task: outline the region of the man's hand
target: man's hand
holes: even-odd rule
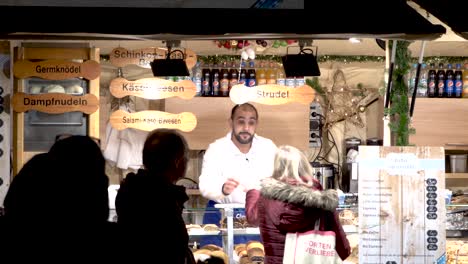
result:
[[[222,188],[222,192],[224,195],[228,195],[232,193],[239,185],[239,181],[236,181],[238,180],[232,178],[228,178],[226,182],[223,184]]]

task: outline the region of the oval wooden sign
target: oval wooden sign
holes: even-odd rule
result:
[[[166,58],[167,54],[167,48],[149,48],[133,50],[128,50],[124,48],[119,47],[112,50],[110,54],[110,61],[114,66],[121,67],[132,64],[145,68],[151,68],[150,63],[155,59],[162,59]],[[188,69],[190,69],[195,65],[197,61],[197,57],[194,51],[187,49],[174,49],[176,50],[180,50],[185,53],[185,61]],[[176,52],[171,55],[171,58],[176,59],[183,59],[182,54]]]
[[[110,122],[113,127],[118,130],[122,130],[126,128],[133,128],[146,131],[151,131],[157,128],[161,128],[178,129],[184,132],[190,132],[197,126],[197,120],[194,114],[190,112],[183,112],[178,114],[174,114],[160,111],[156,111],[150,110],[131,113],[121,110],[117,110],[110,115]]]
[[[230,91],[230,97],[233,102],[237,104],[241,104],[247,102],[254,102],[269,105],[278,105],[293,102],[298,102],[304,104],[310,104],[314,100],[316,92],[313,88],[307,85],[299,86],[301,87],[292,88],[280,85],[272,84],[260,85],[252,87],[248,87],[242,84],[239,84],[232,87]]]
[[[99,100],[94,94],[87,94],[82,96],[78,96],[59,93],[53,93],[33,95],[20,92],[14,94],[12,100],[14,112],[24,112],[30,110],[35,110],[51,114],[57,114],[77,111],[89,114],[93,113],[99,109]]]
[[[194,97],[196,93],[196,89],[195,85],[191,80],[187,80],[176,82],[159,78],[146,78],[134,81],[130,81],[123,78],[116,78],[111,81],[110,86],[110,91],[113,96],[119,98],[129,95],[141,97],[147,99],[162,99],[170,97],[179,97],[183,99],[190,99]]]
[[[28,60],[21,60],[14,63],[14,75],[18,78],[39,77],[44,79],[53,80],[61,80],[79,77],[85,78],[89,80],[93,80],[99,77],[101,73],[100,64],[97,62],[92,60],[88,60],[82,63],[75,62],[64,60],[47,60],[36,62],[32,62]]]

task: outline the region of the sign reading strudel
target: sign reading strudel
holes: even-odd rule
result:
[[[89,80],[93,80],[99,77],[101,73],[100,66],[98,62],[92,60],[88,60],[82,63],[65,60],[47,60],[36,62],[32,62],[28,60],[21,60],[14,63],[14,73],[15,77],[20,78],[38,77],[43,79],[52,80],[63,80],[78,77],[82,77]]]
[[[445,263],[446,242],[446,214],[444,197],[445,185],[445,156],[443,147],[395,147],[359,146],[359,263],[366,264],[376,263],[389,264],[422,263],[420,264]]]
[[[123,78],[116,78],[111,81],[110,86],[110,92],[114,97],[121,98],[129,95],[141,97],[147,99],[162,99],[170,97],[179,97],[183,99],[190,99],[194,97],[196,93],[196,88],[194,83],[189,80],[180,81],[176,82],[158,78],[146,78],[134,81],[130,81]]]
[[[93,113],[99,109],[99,100],[94,94],[86,94],[82,96],[72,95],[60,93],[34,94],[28,94],[20,92],[14,94],[12,100],[13,110],[17,112],[24,112],[30,110],[34,110],[51,114],[58,114],[77,111],[89,114]]]
[[[230,91],[230,97],[233,102],[237,104],[241,104],[247,102],[254,102],[269,105],[278,105],[292,102],[296,102],[304,104],[310,104],[314,100],[316,92],[313,88],[307,85],[299,86],[301,87],[292,88],[280,85],[272,84],[260,85],[252,87],[248,87],[242,84],[239,84],[232,87]]]
[[[113,65],[118,67],[122,67],[128,65],[136,65],[143,68],[151,68],[150,63],[155,59],[165,59],[167,56],[167,48],[148,48],[133,50],[128,50],[124,48],[119,47],[112,50],[110,54],[110,60]],[[188,69],[191,69],[195,65],[197,61],[197,57],[194,51],[187,49],[172,49],[182,51],[182,53],[178,52],[175,52],[170,55],[170,59],[185,59],[186,64]]]
[[[113,127],[118,130],[122,130],[128,128],[132,128],[147,131],[151,131],[157,128],[162,128],[177,129],[187,133],[191,131],[197,126],[197,120],[194,114],[189,112],[183,112],[178,114],[174,114],[160,111],[150,110],[131,113],[121,110],[117,110],[110,115],[110,122]]]

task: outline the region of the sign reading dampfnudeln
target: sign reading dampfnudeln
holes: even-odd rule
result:
[[[444,197],[445,183],[445,166],[444,149],[440,147],[395,147],[359,146],[359,263],[365,264],[378,263],[387,264],[420,263],[445,263],[445,230],[446,214]]]

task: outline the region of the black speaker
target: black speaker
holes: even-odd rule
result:
[[[309,127],[309,147],[320,147],[322,143],[322,125],[323,127],[322,118],[322,112],[323,114],[321,107],[319,103],[313,102],[310,106]]]
[[[184,60],[182,59],[156,59],[152,62],[150,62],[151,67],[153,74],[155,77],[164,76],[188,76],[190,75],[188,69]]]
[[[309,53],[303,53],[299,54],[292,54],[283,56],[282,59],[284,69],[286,77],[294,77],[301,76],[299,77],[310,76],[319,76],[321,75],[319,67],[316,58],[313,54]]]

